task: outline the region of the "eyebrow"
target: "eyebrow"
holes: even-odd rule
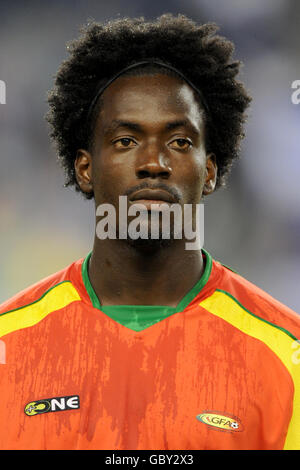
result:
[[[144,127],[137,123],[129,121],[125,121],[116,119],[113,119],[110,124],[104,127],[104,134],[106,135],[111,133],[121,128],[126,128],[135,131],[142,132]],[[187,119],[179,119],[181,120],[176,120],[165,123],[165,130],[169,131],[181,127],[185,127],[195,134],[199,135],[199,129],[195,126]]]

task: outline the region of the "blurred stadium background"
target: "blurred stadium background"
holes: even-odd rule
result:
[[[200,22],[215,21],[220,27],[220,33],[236,43],[236,57],[244,62],[241,76],[253,98],[241,159],[234,167],[228,189],[219,191],[206,200],[205,217],[205,247],[217,259],[228,265],[285,304],[300,313],[300,158],[300,107],[291,103],[291,83],[300,78],[299,30],[300,22],[300,2],[293,0],[168,0],[163,2],[142,0],[111,0],[107,2],[96,0],[9,1],[0,0],[0,79],[5,81],[7,89],[6,104],[0,106],[0,150],[1,154],[0,195],[1,242],[0,251],[0,303],[20,290],[87,254],[92,247],[94,228],[94,210],[92,201],[86,201],[72,190],[63,188],[64,174],[57,164],[54,150],[49,141],[48,130],[44,117],[47,110],[46,93],[52,87],[53,77],[60,63],[67,56],[65,43],[78,35],[79,27],[90,19],[101,21],[122,16],[143,16],[150,20],[166,12],[183,13]]]

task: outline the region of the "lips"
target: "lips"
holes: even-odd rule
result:
[[[157,204],[166,202],[167,203],[172,203],[176,202],[174,196],[170,193],[164,190],[150,189],[145,189],[134,192],[129,198],[130,203],[131,202],[135,202],[144,203],[145,201],[149,203],[150,202],[153,204]]]

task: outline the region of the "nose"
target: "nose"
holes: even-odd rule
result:
[[[137,158],[136,165],[136,174],[139,179],[148,178],[161,178],[168,179],[172,173],[172,169],[170,165],[169,159],[164,150],[157,145],[149,145],[140,150],[140,154]]]

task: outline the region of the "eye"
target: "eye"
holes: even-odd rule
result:
[[[182,138],[178,138],[178,139],[173,140],[170,144],[172,147],[178,150],[188,150],[192,145],[192,143],[187,139]]]
[[[117,140],[116,140],[113,142],[115,147],[120,149],[123,148],[133,148],[136,144],[133,139],[126,137],[127,138],[123,137],[125,138],[121,138]]]

